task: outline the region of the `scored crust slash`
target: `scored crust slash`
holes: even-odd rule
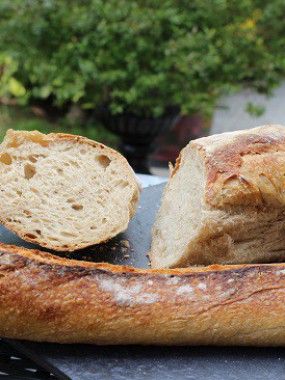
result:
[[[224,266],[216,265],[208,267],[171,270],[142,270],[106,264],[99,264],[63,259],[43,252],[10,246],[0,245],[0,337],[64,343],[187,345],[231,345],[276,346],[285,344],[284,312],[285,280],[285,264]]]

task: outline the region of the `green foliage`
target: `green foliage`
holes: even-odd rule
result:
[[[50,121],[46,119],[37,117],[30,111],[28,107],[9,107],[1,105],[0,108],[0,140],[1,142],[7,130],[11,128],[17,130],[26,130],[30,131],[37,130],[43,133],[50,133],[55,132],[69,133],[77,135],[83,135],[93,140],[100,141],[116,149],[118,138],[106,130],[100,125],[96,125],[90,120],[86,120],[83,127],[83,123],[71,122],[66,118],[59,118],[55,121]]]
[[[248,102],[247,105],[246,109],[249,114],[256,117],[259,117],[263,115],[265,111],[265,107],[261,105],[253,104],[252,102]]]
[[[9,97],[13,96],[16,97],[22,97],[26,94],[26,90],[24,86],[12,75],[17,72],[18,66],[17,62],[7,55],[0,53],[0,97]]]
[[[16,96],[25,91],[25,99],[51,97],[57,105],[80,103],[83,108],[92,108],[106,102],[114,114],[129,110],[137,114],[160,116],[168,105],[179,105],[184,113],[197,112],[210,113],[220,96],[237,90],[242,84],[267,94],[285,74],[285,25],[284,20],[285,0],[257,0],[107,0],[1,0],[0,5],[0,50],[17,65],[12,70],[12,82],[4,91]],[[12,64],[5,62],[8,72]]]

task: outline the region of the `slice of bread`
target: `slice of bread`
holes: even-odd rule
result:
[[[140,193],[140,186],[133,171],[124,157],[117,152],[101,144],[83,137],[64,134],[53,134],[45,135],[36,131],[30,132],[9,130],[6,135],[0,147],[0,221],[8,228],[24,239],[48,248],[60,251],[72,251],[106,241],[126,229],[130,220],[134,214]]]
[[[199,139],[192,142],[182,150],[163,196],[162,203],[153,230],[152,243],[150,255],[153,268],[166,268],[183,267],[191,265],[253,263],[281,261],[285,258],[285,128],[274,124],[248,130],[222,134]]]

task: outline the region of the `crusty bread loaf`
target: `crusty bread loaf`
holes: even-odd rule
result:
[[[215,265],[210,267],[172,270],[141,270],[104,264],[98,264],[62,259],[49,254],[1,244],[0,249],[0,337],[64,343],[123,344],[192,345],[237,345],[260,346],[285,346],[284,316],[285,312],[285,264],[222,266]]]
[[[9,130],[0,147],[0,219],[3,224],[24,239],[55,250],[72,251],[91,245],[106,241],[126,229],[130,219],[134,214],[140,193],[140,189],[133,171],[124,157],[117,152],[99,143],[87,139],[83,137],[64,134],[53,134],[45,135],[36,131],[32,132],[15,131]]]
[[[187,147],[182,150],[163,196],[162,204],[153,229],[152,245],[150,255],[153,268],[168,268],[217,263],[221,264],[272,262],[285,260],[285,128],[278,125],[269,125],[245,131],[226,133],[192,141]]]

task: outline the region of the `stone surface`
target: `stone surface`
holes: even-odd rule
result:
[[[66,380],[70,379],[75,380],[121,380],[143,380],[147,379],[162,380],[194,380],[198,379],[209,380],[229,380],[252,379],[259,380],[272,379],[285,380],[285,361],[283,348],[264,348],[180,347],[148,347],[130,346],[104,347],[88,345],[63,345],[43,343],[37,343],[9,340],[10,344],[42,367],[51,372],[59,379]],[[130,257],[126,261],[122,255],[115,255],[113,250],[110,255],[104,251],[104,260],[119,264],[127,264],[138,267],[147,267],[148,260],[145,254],[148,250],[150,242],[150,231],[157,209],[159,205],[164,184],[144,189],[141,201],[136,215],[132,221],[125,235],[121,237],[125,240],[129,240],[131,247],[135,248],[134,252],[130,252]],[[2,228],[1,241],[12,244],[25,245],[30,244],[16,239],[16,237]],[[93,262],[101,258],[96,256],[96,252],[92,252],[88,255],[94,255]]]

